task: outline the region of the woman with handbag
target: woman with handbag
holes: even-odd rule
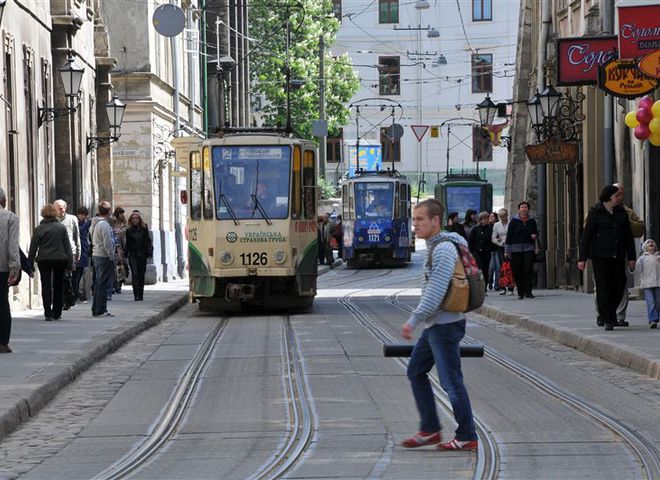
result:
[[[140,212],[134,209],[129,218],[129,226],[126,230],[125,235],[126,239],[125,248],[125,252],[130,266],[131,276],[131,280],[135,301],[142,301],[144,288],[147,260],[148,258],[153,256],[153,248],[149,230],[147,226],[143,221]]]
[[[514,294],[514,288],[515,284],[511,272],[510,260],[504,258],[505,249],[504,247],[507,235],[507,230],[509,221],[508,216],[508,210],[502,207],[497,213],[499,220],[493,225],[492,242],[496,249],[494,253],[497,268],[496,272],[495,283],[500,289],[500,295],[506,295],[507,290],[511,296]],[[507,265],[505,267],[505,261]]]
[[[514,216],[509,222],[505,242],[505,258],[510,258],[514,280],[517,286],[518,294],[518,299],[531,298],[536,298],[532,293],[533,276],[534,274],[533,266],[535,259],[536,246],[538,237],[538,227],[535,219],[529,217],[530,203],[523,201],[518,204],[518,215]]]

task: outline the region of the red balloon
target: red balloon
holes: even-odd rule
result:
[[[639,124],[647,125],[652,119],[653,118],[651,110],[646,108],[640,108],[637,112],[636,118],[641,123]]]
[[[640,109],[644,108],[650,110],[654,102],[653,98],[649,96],[646,96],[639,100],[638,106]],[[642,122],[645,123],[647,122]]]
[[[639,126],[635,127],[634,132],[635,137],[640,140],[644,140],[648,138],[650,134],[650,131],[647,124],[640,124]]]

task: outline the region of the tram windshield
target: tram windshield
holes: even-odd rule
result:
[[[395,183],[389,182],[354,182],[355,202],[355,209],[356,219],[361,220],[367,220],[383,218],[392,219],[394,194],[393,187]]]
[[[224,146],[214,147],[212,154],[217,208],[216,215],[219,220],[264,218],[271,219],[283,219],[288,217],[289,205],[289,187],[291,148],[287,146],[272,146],[249,145],[245,146]]]
[[[481,202],[481,186],[448,186],[446,190],[447,194],[447,212],[459,212],[459,217],[464,219],[466,211],[472,209],[478,212],[482,211]]]

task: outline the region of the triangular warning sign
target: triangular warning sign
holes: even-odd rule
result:
[[[418,141],[421,141],[425,134],[429,128],[429,126],[427,125],[411,125],[411,128]]]

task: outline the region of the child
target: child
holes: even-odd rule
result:
[[[648,238],[642,245],[642,253],[636,263],[636,270],[638,270],[640,275],[640,286],[643,290],[647,308],[648,319],[650,328],[657,328],[659,320],[660,308],[660,256],[658,253],[656,241]]]

